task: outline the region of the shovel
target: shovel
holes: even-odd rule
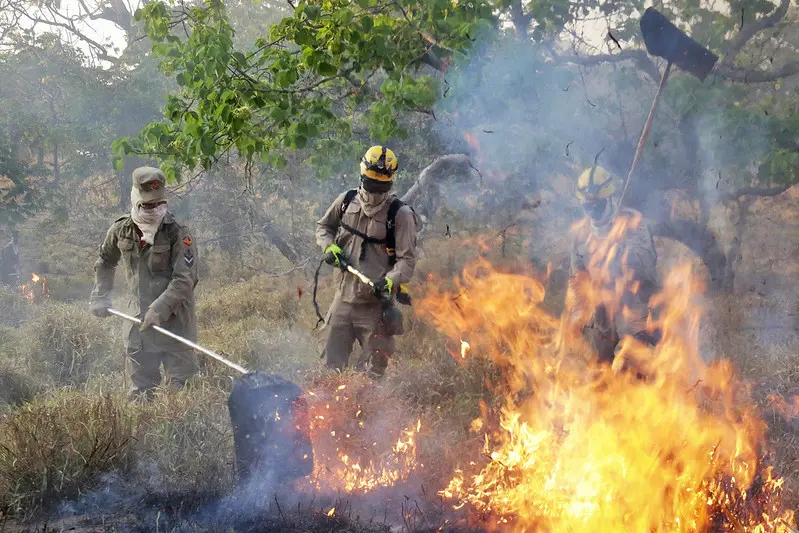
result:
[[[644,148],[662,92],[665,87],[673,65],[703,81],[713,68],[718,59],[718,56],[684,33],[653,7],[648,7],[640,21],[640,26],[645,45],[649,54],[666,59],[667,63],[638,143],[632,164],[626,179],[623,191],[619,201],[621,207],[632,176],[641,158]]]
[[[313,470],[313,454],[307,408],[301,389],[295,384],[278,376],[257,371],[252,372],[220,355],[160,326],[151,326],[154,330],[224,364],[242,375],[235,380],[228,402],[229,413],[233,429],[236,464],[239,482],[254,479],[263,483],[285,483],[310,475]],[[142,324],[140,319],[110,307],[109,313],[136,324]]]

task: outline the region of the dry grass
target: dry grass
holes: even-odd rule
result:
[[[49,302],[45,304],[36,306],[31,318],[24,323],[19,333],[26,340],[19,350],[19,354],[32,365],[34,373],[52,381],[55,386],[69,386],[84,385],[93,373],[119,371],[124,363],[119,326],[109,319],[105,321],[92,317],[83,305]]]
[[[91,487],[101,473],[128,466],[133,435],[133,420],[123,400],[113,394],[96,397],[73,391],[65,394],[55,394],[5,414],[0,422],[0,490],[4,510],[27,515],[50,502],[75,497]]]
[[[0,284],[0,325],[15,327],[19,326],[28,315],[31,307],[27,300],[23,296],[20,291]]]
[[[133,407],[137,422],[134,429],[136,461],[133,474],[138,488],[153,496],[181,493],[214,493],[227,490],[231,486],[233,470],[233,449],[232,434],[227,411],[227,391],[215,386],[210,382],[199,377],[193,381],[188,389],[175,393],[162,392],[153,403]]]

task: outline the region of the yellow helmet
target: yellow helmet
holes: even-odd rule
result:
[[[596,165],[583,171],[578,179],[576,193],[577,197],[581,203],[589,203],[604,199],[610,198],[615,191],[615,186],[613,176],[605,169]]]
[[[398,160],[394,152],[386,147],[377,145],[370,148],[363,157],[360,164],[360,171],[362,175],[375,180],[383,182],[392,182],[394,178],[394,174],[398,167]]]

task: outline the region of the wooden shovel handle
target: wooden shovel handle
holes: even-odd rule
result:
[[[651,128],[657,107],[658,107],[661,95],[666,84],[673,63],[669,61],[662,76],[656,93],[647,119],[637,146],[633,161],[625,182],[625,184],[619,202],[619,207],[622,206],[628,187],[634,172],[638,165],[642,156],[643,150]]]

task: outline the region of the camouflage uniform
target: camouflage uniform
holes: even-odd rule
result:
[[[121,217],[113,223],[99,249],[99,257],[95,264],[95,283],[91,296],[93,306],[111,307],[110,294],[113,287],[116,268],[121,265],[124,273],[127,291],[126,305],[120,310],[141,319],[149,308],[160,317],[160,326],[192,341],[196,341],[196,323],[194,290],[198,282],[198,264],[197,250],[187,229],[175,221],[170,212],[162,220],[151,245],[143,240],[141,231],[129,215]],[[142,331],[133,323],[125,321],[123,327],[123,337],[132,384],[131,392],[151,394],[161,381],[160,364],[164,365],[170,387],[179,389],[197,370],[196,354],[184,345],[150,328]],[[139,187],[149,182],[134,180],[134,186]],[[145,174],[142,180],[151,179],[151,175]]]
[[[395,288],[410,281],[413,275],[416,261],[416,216],[410,207],[402,206],[396,214],[396,261],[392,268],[385,244],[365,242],[363,238],[342,228],[341,222],[377,241],[385,239],[387,214],[395,195],[388,192],[380,208],[370,217],[364,214],[358,194],[354,197],[342,214],[345,192],[337,197],[317,224],[316,239],[319,246],[324,250],[333,242],[338,244],[356,269],[371,279],[387,277],[393,281]],[[381,376],[395,350],[394,338],[384,333],[381,322],[382,310],[377,297],[372,294],[369,286],[363,283],[351,274],[337,269],[335,274],[337,291],[327,319],[328,334],[325,347],[326,366],[341,370],[347,365],[353,343],[356,339],[364,351],[364,360],[371,363],[371,371]]]
[[[618,310],[611,317],[603,303],[593,312],[593,319],[582,331],[599,355],[600,360],[611,362],[620,339],[626,336],[634,336],[645,342],[652,343],[655,339],[645,331],[649,311],[649,299],[661,287],[657,269],[657,254],[651,234],[640,213],[632,209],[624,208],[619,211],[619,219],[626,217],[631,221],[618,245],[614,259],[610,265],[610,276],[594,269],[604,268],[605,261],[592,258],[589,245],[592,238],[599,239],[605,238],[611,230],[613,216],[605,226],[595,227],[586,223],[587,229],[573,240],[570,264],[570,286],[579,272],[587,273],[593,280],[604,279],[607,288],[613,289],[616,280],[623,275],[622,259],[626,269],[633,272],[633,281],[639,284],[635,292],[628,285],[624,290],[621,305],[615,306]]]

